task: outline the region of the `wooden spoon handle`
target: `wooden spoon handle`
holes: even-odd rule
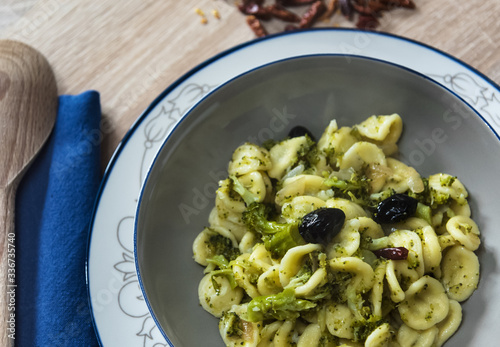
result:
[[[20,333],[16,328],[16,319],[15,304],[17,287],[15,287],[15,251],[14,210],[16,189],[24,173],[37,154],[48,137],[54,125],[57,114],[57,86],[53,72],[49,64],[43,55],[28,45],[16,41],[0,40],[0,200],[0,346],[13,346],[14,337]]]
[[[0,258],[3,264],[0,268],[0,282],[1,308],[2,312],[0,314],[1,323],[0,346],[13,346],[16,332],[16,318],[15,305],[17,289],[15,282],[16,270],[16,255],[14,225],[14,218],[15,196],[16,189],[15,185],[10,185],[4,189],[0,189]]]

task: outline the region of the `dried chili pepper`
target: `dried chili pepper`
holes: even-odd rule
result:
[[[243,14],[256,16],[255,17],[263,20],[267,20],[271,19],[272,16],[270,12],[265,8],[260,5],[256,2],[248,2],[242,4],[238,6],[238,8]]]
[[[386,259],[395,260],[403,260],[407,259],[408,255],[409,252],[407,248],[403,247],[393,247],[389,248],[385,248],[373,251],[374,254],[378,257],[382,257]]]
[[[347,18],[350,19],[352,19],[354,12],[354,10],[351,0],[339,0],[339,5],[341,13]]]
[[[327,8],[325,12],[322,16],[321,19],[327,19],[333,16],[337,10],[338,4],[338,0],[329,0],[328,4],[326,6]]]
[[[263,4],[265,0],[242,0],[242,4],[244,4],[255,3],[259,5],[263,5]]]
[[[276,0],[276,3],[283,6],[299,6],[311,4],[315,2],[317,0]]]
[[[386,5],[390,8],[399,7],[413,9],[416,7],[413,1],[414,0],[377,0],[375,1]]]
[[[375,30],[379,25],[380,24],[378,20],[374,15],[366,14],[360,14],[357,21],[356,26],[358,28],[364,30]]]
[[[269,13],[276,18],[277,18],[286,22],[300,22],[300,17],[296,14],[295,13],[288,10],[283,6],[279,4],[276,3],[267,7],[266,8]]]
[[[267,35],[268,33],[264,27],[259,19],[252,15],[251,15],[246,18],[247,23],[257,37],[262,37]]]
[[[416,7],[413,0],[275,0],[275,4],[264,6],[265,0],[240,0],[238,7],[242,13],[252,17],[246,19],[248,23],[257,36],[263,36],[268,34],[261,21],[269,20],[275,18],[284,22],[293,23],[299,23],[295,25],[288,24],[284,26],[284,31],[296,30],[311,27],[320,20],[326,20],[333,16],[338,10],[350,21],[354,21],[357,28],[364,30],[375,30],[380,24],[379,19],[385,11],[389,11],[395,8],[405,8],[412,9]],[[301,17],[296,13],[289,9],[290,7],[311,5]]]
[[[299,28],[309,28],[318,20],[321,15],[326,12],[326,6],[323,2],[323,1],[318,0],[313,3],[309,8],[305,14],[303,15],[299,24]]]

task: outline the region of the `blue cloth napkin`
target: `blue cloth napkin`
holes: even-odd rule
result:
[[[60,96],[57,120],[52,135],[22,180],[17,192],[16,203],[16,324],[15,345],[21,347],[44,346],[97,346],[87,296],[85,266],[89,224],[94,203],[100,182],[100,137],[99,127],[101,114],[99,94],[92,90],[76,96],[66,95]]]

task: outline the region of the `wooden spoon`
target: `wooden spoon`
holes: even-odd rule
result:
[[[0,40],[0,346],[12,346],[16,332],[14,303],[16,291],[15,282],[15,268],[16,252],[15,248],[14,213],[16,189],[24,173],[47,139],[53,128],[57,114],[58,96],[55,78],[52,70],[46,59],[37,51],[23,43],[7,40]]]

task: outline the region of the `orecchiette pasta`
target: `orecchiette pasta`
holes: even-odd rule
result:
[[[462,321],[462,302],[470,297],[479,284],[479,261],[475,251],[481,246],[480,229],[473,219],[465,185],[456,177],[442,172],[424,178],[413,168],[390,155],[396,153],[403,124],[398,114],[373,116],[351,127],[341,127],[332,119],[316,144],[307,134],[264,145],[245,143],[235,150],[229,163],[227,179],[221,180],[215,198],[215,206],[209,216],[209,225],[200,232],[193,242],[193,259],[205,268],[205,273],[199,284],[198,294],[201,307],[219,319],[219,331],[225,346],[269,347],[288,346],[440,347],[456,332]]]

